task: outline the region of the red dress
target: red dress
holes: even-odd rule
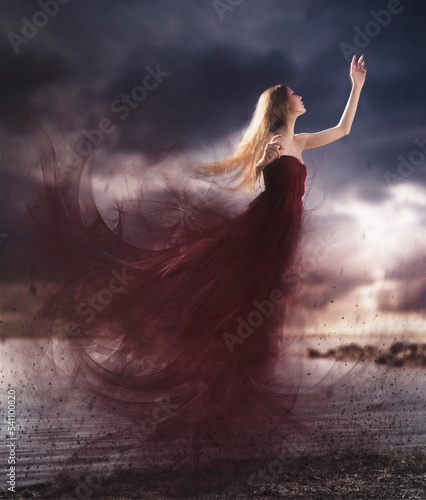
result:
[[[212,207],[205,208],[174,236],[174,244],[162,249],[150,250],[137,248],[120,239],[120,230],[110,230],[95,208],[86,202],[86,214],[94,210],[90,223],[84,222],[78,202],[76,177],[67,185],[47,193],[45,203],[55,230],[52,254],[61,253],[64,265],[63,283],[43,309],[44,318],[55,324],[54,342],[58,336],[69,345],[61,350],[62,360],[72,361],[77,380],[107,404],[120,405],[120,416],[126,415],[134,422],[145,420],[148,413],[157,411],[160,404],[167,404],[171,414],[161,422],[162,435],[175,435],[179,425],[194,424],[205,430],[213,422],[226,422],[230,425],[249,415],[254,421],[267,414],[289,415],[294,399],[276,386],[274,379],[275,362],[280,359],[285,331],[286,299],[291,291],[287,273],[296,256],[302,228],[306,167],[294,156],[282,155],[263,169],[265,189],[236,216],[227,215]]]

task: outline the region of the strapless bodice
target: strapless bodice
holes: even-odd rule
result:
[[[305,191],[305,182],[307,174],[306,166],[299,161],[296,157],[288,155],[281,155],[263,168],[263,176],[265,187],[265,191],[271,189],[279,189],[294,192],[300,195],[303,195]]]

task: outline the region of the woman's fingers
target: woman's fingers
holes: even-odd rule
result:
[[[273,137],[270,142],[266,144],[275,145],[279,145],[277,146],[281,147],[277,140],[276,139],[277,137],[281,137],[281,133],[280,135],[277,135]]]
[[[276,158],[280,157],[280,149],[282,149],[282,146],[278,144],[274,143],[275,144],[268,144],[266,148],[266,154],[268,155],[272,155],[272,157],[276,157]]]
[[[284,148],[278,143],[277,138],[282,136],[282,134],[278,134],[273,137],[266,145],[265,153],[269,156],[270,155],[274,155],[272,156],[279,157],[280,155],[280,149]]]
[[[359,58],[357,62],[356,58],[356,54],[354,54],[352,58],[351,65],[353,68],[358,69],[363,69],[365,64],[364,54],[362,54]]]

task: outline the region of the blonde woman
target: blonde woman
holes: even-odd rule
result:
[[[303,163],[302,155],[303,151],[319,147],[335,141],[346,135],[350,132],[356,111],[361,90],[365,80],[366,72],[364,56],[360,56],[357,62],[354,54],[350,67],[350,76],[352,83],[352,90],[345,109],[339,122],[336,126],[316,133],[305,133],[295,134],[294,129],[297,118],[306,112],[301,96],[296,95],[292,89],[284,85],[278,85],[270,88],[263,92],[258,101],[252,118],[242,135],[234,153],[228,158],[222,161],[205,165],[196,169],[200,172],[211,175],[220,174],[226,171],[237,170],[239,175],[242,179],[235,189],[246,188],[248,192],[253,193],[257,181],[260,185],[260,176],[265,166],[282,155],[292,156]]]
[[[366,74],[365,62],[362,56],[356,62],[355,55],[350,65],[351,93],[340,121],[335,127],[316,133],[293,133],[297,118],[306,112],[302,99],[289,87],[281,84],[268,89],[259,98],[253,116],[233,154],[224,160],[199,166],[196,171],[208,177],[232,171],[240,181],[234,190],[244,188],[252,194],[263,176],[264,188],[237,217],[227,216],[211,207],[204,207],[195,219],[174,233],[174,243],[163,249],[141,249],[121,239],[120,229],[112,230],[104,222],[87,189],[84,211],[80,208],[77,185],[81,176],[75,173],[66,189],[59,185],[52,189],[59,177],[45,177],[49,182],[46,209],[53,227],[52,240],[68,272],[57,277],[62,286],[46,303],[44,318],[60,329],[61,340],[69,343],[70,350],[61,349],[62,361],[67,353],[75,367],[72,381],[81,380],[85,390],[90,390],[103,401],[119,407],[119,416],[129,418],[135,426],[122,431],[137,437],[141,446],[150,446],[161,435],[166,443],[187,425],[205,434],[217,425],[236,438],[242,429],[262,426],[273,414],[280,421],[290,415],[297,395],[297,386],[289,395],[288,386],[280,388],[274,377],[275,361],[281,356],[286,322],[286,299],[291,290],[291,281],[287,273],[296,256],[301,233],[306,172],[302,155],[305,150],[322,146],[349,134]],[[241,439],[236,450],[252,452],[248,442]],[[55,163],[46,152],[42,157],[42,164]],[[134,221],[134,231],[138,230],[139,218]],[[283,377],[291,380],[290,369]],[[167,228],[155,227],[156,234]],[[206,446],[214,444],[207,439]]]

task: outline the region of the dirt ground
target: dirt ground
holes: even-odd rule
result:
[[[285,466],[273,462],[269,463],[252,461],[226,462],[217,463],[195,470],[187,466],[177,471],[158,470],[142,471],[118,471],[99,484],[85,489],[76,490],[75,483],[63,484],[60,490],[53,490],[51,485],[45,484],[19,490],[13,495],[14,499],[85,499],[122,500],[131,499],[144,500],[187,499],[202,500],[225,499],[237,500],[259,498],[264,500],[280,498],[291,499],[348,499],[352,500],[371,499],[377,500],[426,499],[426,451],[417,449],[410,451],[398,451],[376,454],[329,456],[313,456],[301,457]],[[0,498],[12,498],[3,492]]]

